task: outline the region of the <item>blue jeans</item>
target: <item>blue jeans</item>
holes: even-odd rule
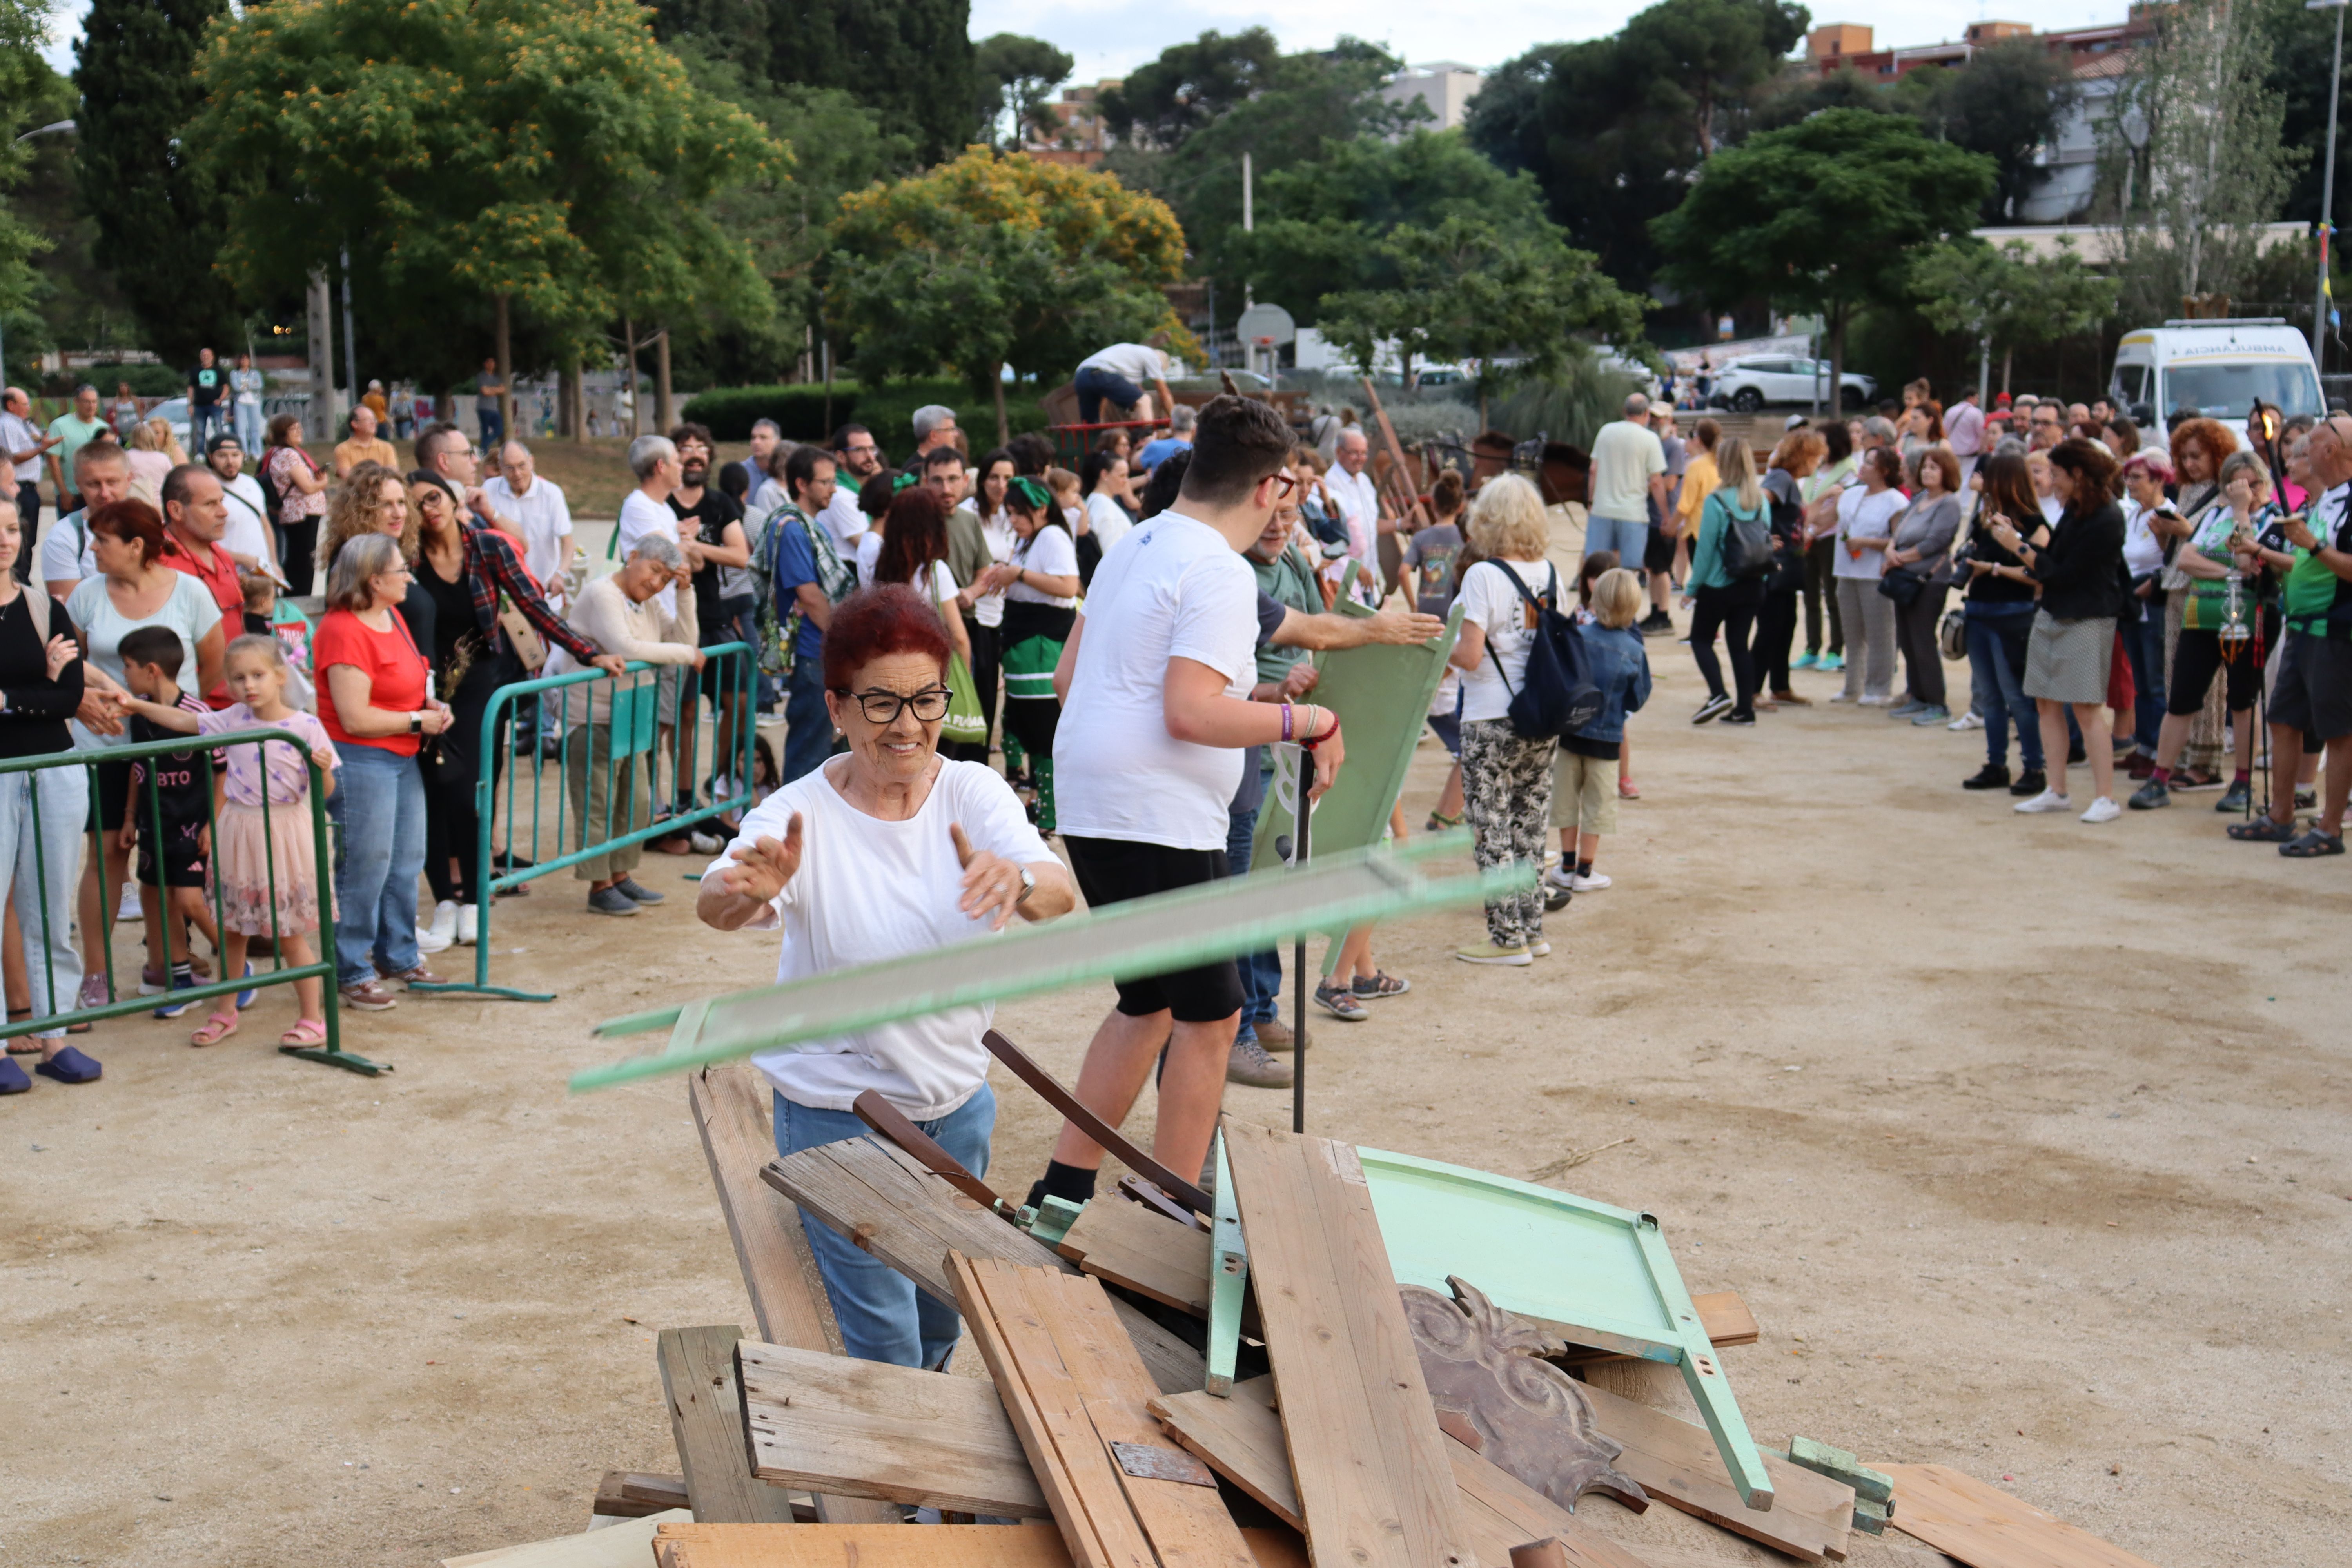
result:
[[[2164,651],[2164,616],[2161,609],[2140,602],[2140,617],[2126,616],[2119,622],[2119,628],[2135,684],[2134,742],[2137,752],[2151,757],[2156,753],[2158,733],[2166,709]]]
[[[1082,367],[1074,377],[1074,389],[1078,399],[1080,422],[1087,425],[1099,422],[1102,404],[1107,400],[1122,408],[1132,408],[1145,394],[1137,384],[1114,372],[1098,367]],[[1164,417],[1167,410],[1154,410]]]
[[[1240,954],[1237,963],[1244,999],[1237,1038],[1255,1038],[1255,1025],[1276,1019],[1282,973],[1280,952],[1275,949]],[[1246,812],[1231,812],[1227,854],[1230,878],[1244,875],[1252,855],[1258,807]]]
[[[341,768],[329,810],[339,826],[333,878],[336,914],[334,942],[339,984],[354,985],[375,979],[379,972],[401,974],[422,962],[416,942],[417,883],[425,858],[425,792],[416,760],[371,744],[338,745]]]
[[[1646,519],[1621,519],[1594,515],[1588,518],[1583,554],[1587,559],[1602,551],[1615,552],[1621,566],[1641,574],[1649,538],[1649,525]]]
[[[498,404],[493,400],[485,405],[478,405],[478,415],[481,434],[481,445],[484,451],[495,458],[504,439],[504,429],[502,418]]]
[[[2018,731],[2023,769],[2041,772],[2044,763],[2036,705],[2023,695],[2021,684],[2034,611],[2033,604],[1982,605],[1971,600],[1965,609],[1967,647],[1972,670],[1972,693],[1977,710],[1984,722],[1989,763],[2006,766],[2009,728],[2013,720]]]
[[[801,1219],[843,1337],[844,1353],[852,1358],[942,1370],[961,1334],[961,1319],[954,1308],[920,1292],[913,1282],[803,1209]],[[997,1102],[985,1082],[969,1100],[947,1116],[916,1124],[975,1175],[986,1174]],[[773,1095],[774,1136],[780,1155],[869,1135],[869,1131],[853,1111],[812,1109]]]
[[[258,455],[263,452],[265,437],[261,405],[257,403],[241,404],[234,405],[234,428],[250,469],[258,468]]]
[[[782,766],[783,783],[789,784],[815,770],[831,752],[834,731],[832,721],[824,703],[822,661],[817,654],[801,653],[796,656],[787,689],[785,714],[787,728]]]
[[[213,432],[227,426],[226,409],[224,405],[216,403],[212,405],[191,405],[189,412],[190,426],[190,449],[194,456],[194,460],[202,461],[205,445]]]
[[[40,1018],[71,1011],[78,1005],[84,964],[72,939],[81,838],[89,808],[89,776],[81,766],[66,766],[0,776],[0,900],[15,893],[33,1014]],[[63,1029],[42,1031],[42,1037],[61,1037]]]

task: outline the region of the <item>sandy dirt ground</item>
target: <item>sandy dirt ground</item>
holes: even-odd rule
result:
[[[1751,733],[1685,722],[1700,692],[1685,648],[1654,638],[1659,693],[1634,730],[1638,802],[1601,858],[1617,883],[1552,919],[1555,955],[1525,971],[1471,968],[1446,956],[1478,930],[1469,911],[1383,930],[1377,955],[1415,987],[1361,1024],[1317,1026],[1310,1112],[1313,1131],[1518,1174],[1626,1137],[1556,1184],[1659,1215],[1693,1289],[1738,1289],[1765,1331],[1723,1362],[1759,1440],[1805,1433],[1882,1459],[1951,1462],[2168,1568],[2343,1561],[2352,1405],[2344,1283],[2352,1274],[2352,1082],[2343,953],[2352,862],[2299,865],[2222,839],[2207,795],[2099,828],[1958,791],[1983,742],[1828,705],[1767,715]],[[0,1107],[0,1379],[9,1433],[0,1563],[401,1565],[580,1530],[604,1468],[675,1469],[652,1344],[658,1327],[752,1321],[677,1081],[571,1098],[565,1075],[617,1052],[587,1034],[597,1019],[767,978],[772,940],[713,934],[692,921],[683,861],[655,858],[647,875],[673,899],[629,925],[587,916],[565,876],[496,910],[498,975],[562,993],[552,1005],[422,997],[351,1026],[352,1046],[398,1068],[373,1080],[274,1056],[289,1002],[268,993],[231,1043],[192,1052],[185,1022],[101,1026],[102,1084],[37,1089]],[[1597,1499],[1587,1511],[1658,1566],[1780,1560],[1663,1507],[1638,1520]],[[1110,994],[1104,987],[1008,1005],[998,1022],[1067,1079]],[[1017,1193],[1042,1167],[1053,1118],[1001,1073],[996,1181]],[[1858,1566],[1942,1561],[1894,1533],[1855,1542]],[[1423,745],[1405,800],[1417,825],[1443,780],[1443,752]],[[1286,1093],[1234,1089],[1234,1114],[1286,1122]]]

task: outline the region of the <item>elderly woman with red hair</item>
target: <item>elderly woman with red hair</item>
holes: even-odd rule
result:
[[[1019,798],[992,768],[938,754],[949,699],[950,632],[929,595],[896,583],[857,592],[835,609],[822,648],[826,705],[848,748],[752,808],[730,848],[703,873],[698,914],[714,929],[781,931],[780,982],[912,955],[1066,912],[1076,901],[1071,878],[1029,822]],[[866,1134],[851,1105],[862,1091],[874,1089],[975,1173],[985,1172],[995,1110],[982,1041],[993,1007],[978,1005],[752,1058],[773,1090],[775,1139],[781,1154]],[[960,1336],[958,1314],[823,1224],[807,1223],[809,1239],[850,1356],[941,1368]]]
[[[2210,418],[2197,418],[2176,424],[2170,434],[2170,453],[2178,481],[2176,517],[2158,520],[2157,531],[2165,538],[2167,564],[2157,584],[2166,596],[2164,622],[2164,688],[2168,694],[2178,683],[2174,668],[2184,615],[2190,597],[2190,574],[2177,563],[2180,550],[2218,509],[2228,510],[2220,478],[2222,463],[2237,449],[2238,442],[2227,426]],[[2169,786],[2173,791],[2220,788],[2223,784],[2219,766],[2229,743],[2225,692],[2218,682],[2189,725],[2185,748]]]

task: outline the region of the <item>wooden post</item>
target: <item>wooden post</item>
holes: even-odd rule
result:
[[[584,411],[585,407],[584,369],[581,356],[575,353],[569,360],[563,372],[564,384],[562,399],[562,416],[566,423],[564,433],[575,443],[585,442]]]
[[[672,392],[670,339],[668,329],[665,326],[657,330],[654,342],[656,355],[656,417],[658,429],[664,433],[674,427],[676,420]]]
[[[515,438],[514,415],[515,402],[512,384],[512,358],[510,342],[510,296],[502,292],[495,298],[495,348],[499,381],[502,389],[499,395],[499,425],[506,439]],[[491,464],[498,462],[498,453],[487,453],[483,456]]]

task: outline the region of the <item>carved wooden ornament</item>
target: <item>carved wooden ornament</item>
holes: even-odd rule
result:
[[[1599,1430],[1589,1402],[1573,1378],[1538,1356],[1557,1348],[1553,1341],[1490,1302],[1484,1294],[1457,1277],[1447,1277],[1453,1300],[1423,1287],[1401,1287],[1405,1315],[1441,1426],[1497,1466],[1567,1509],[1587,1490],[1605,1490],[1639,1512],[1650,1500],[1639,1484],[1612,1468],[1623,1447]]]

